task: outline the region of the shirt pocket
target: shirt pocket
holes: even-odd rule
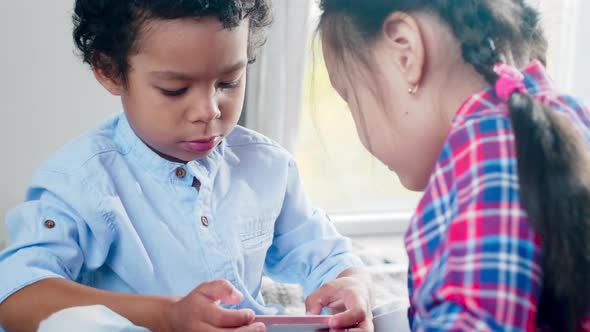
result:
[[[274,227],[277,216],[276,214],[268,214],[259,216],[247,218],[241,221],[239,235],[242,248],[245,252],[250,252],[268,249],[272,243],[274,236]]]

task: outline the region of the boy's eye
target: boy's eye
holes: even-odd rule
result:
[[[160,88],[161,93],[166,96],[171,97],[177,97],[182,95],[189,89],[187,88],[183,88],[175,90],[169,90]]]
[[[237,88],[240,84],[241,80],[234,80],[236,81],[228,82],[219,82],[218,84],[218,88],[223,89],[230,89]]]

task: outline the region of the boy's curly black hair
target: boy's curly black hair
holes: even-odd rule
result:
[[[272,16],[270,5],[270,0],[121,0],[76,0],[73,18],[74,27],[73,36],[77,48],[84,62],[91,65],[125,81],[128,68],[128,57],[136,51],[137,38],[144,23],[151,19],[172,19],[214,17],[218,18],[225,28],[231,29],[239,25],[242,20],[249,19],[249,36],[248,57],[250,62],[255,61],[255,52],[266,41],[264,31],[271,22]]]

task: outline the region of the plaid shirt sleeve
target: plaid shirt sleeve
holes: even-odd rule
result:
[[[410,261],[410,275],[412,312],[413,331],[534,331],[542,277],[540,240],[529,224],[519,196],[514,140],[510,121],[503,113],[479,115],[464,119],[454,126],[440,157],[429,186],[416,212],[406,236],[406,245]]]

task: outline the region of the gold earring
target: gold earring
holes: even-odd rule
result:
[[[412,95],[414,95],[418,92],[419,88],[419,84],[414,85],[416,86],[412,86],[408,88],[408,93]]]

